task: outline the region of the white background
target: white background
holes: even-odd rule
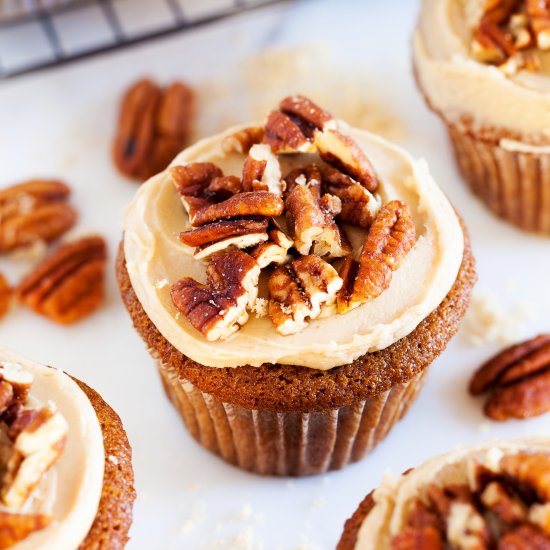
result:
[[[0,84],[0,187],[34,176],[60,176],[72,185],[81,217],[77,233],[96,231],[108,237],[111,263],[108,272],[108,298],[105,308],[72,328],[62,328],[18,308],[0,323],[0,343],[36,360],[60,367],[91,384],[120,413],[132,444],[138,495],[129,549],[213,548],[278,549],[333,548],[340,535],[343,523],[366,493],[378,484],[386,467],[397,473],[457,444],[549,432],[549,417],[499,425],[486,422],[481,414],[481,402],[467,396],[467,379],[480,362],[499,349],[497,344],[475,347],[460,333],[432,368],[426,386],[412,410],[370,457],[342,471],[316,478],[293,480],[263,478],[239,471],[206,452],[189,437],[162,392],[153,364],[120,301],[112,265],[120,235],[120,214],[137,187],[116,174],[110,162],[109,151],[120,91],[144,73],[166,81],[180,77],[200,86],[208,80],[233,77],[241,59],[266,47],[322,41],[333,50],[339,65],[352,75],[369,74],[374,88],[407,129],[401,142],[415,155],[427,158],[434,176],[463,215],[472,234],[480,277],[477,291],[492,293],[504,310],[513,310],[520,304],[529,304],[530,315],[517,323],[517,338],[550,328],[550,239],[526,235],[496,220],[468,193],[453,165],[450,149],[441,123],[426,108],[413,83],[410,65],[410,37],[417,10],[416,2],[403,0],[309,2],[270,8],[148,44],[62,68],[15,79]],[[235,112],[243,108],[238,95],[225,101],[223,114],[219,103],[201,104],[202,127],[208,127],[210,115],[231,117],[227,106],[232,100]],[[2,258],[0,268],[13,279],[30,268],[29,263]]]

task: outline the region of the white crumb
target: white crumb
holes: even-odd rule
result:
[[[322,477],[322,484],[325,485],[329,485],[331,482],[331,478],[328,476],[326,475]]]
[[[206,513],[206,502],[201,500],[196,503],[191,513],[190,517],[185,520],[181,528],[181,534],[185,535],[189,535],[195,528],[199,524],[204,521]]]
[[[323,507],[326,503],[326,498],[323,496],[318,496],[311,501],[310,508],[313,511]]]
[[[201,546],[201,549],[206,550],[264,550],[265,547],[263,542],[257,540],[253,527],[245,527],[243,530],[228,538],[220,539],[213,542]]]

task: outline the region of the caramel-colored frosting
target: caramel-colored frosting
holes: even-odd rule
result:
[[[484,0],[423,0],[420,16],[413,40],[415,70],[421,87],[431,105],[451,123],[458,124],[465,122],[475,130],[503,130],[514,136],[523,146],[530,145],[530,151],[538,152],[537,146],[547,144],[550,139],[550,57],[548,52],[539,52],[542,68],[535,73],[522,70],[510,77],[497,67],[476,61],[471,54],[472,31],[478,25],[483,12]],[[508,141],[508,148],[513,148],[514,144]]]
[[[451,484],[470,484],[469,467],[473,460],[497,471],[500,460],[504,455],[515,454],[522,452],[541,452],[550,454],[550,438],[530,438],[511,442],[498,441],[460,448],[445,455],[431,459],[407,474],[399,477],[387,476],[379,488],[375,490],[373,497],[375,505],[365,519],[359,531],[355,550],[383,550],[390,548],[391,538],[404,529],[410,505],[419,497],[419,491],[428,484],[433,483],[442,485]]]
[[[105,459],[101,427],[91,403],[76,383],[60,370],[44,366],[26,359],[7,349],[0,348],[0,364],[32,373],[33,379],[29,400],[33,407],[51,404],[62,414],[69,426],[64,452],[59,460],[43,478],[30,497],[21,511],[6,510],[13,513],[44,514],[52,517],[52,522],[45,528],[32,534],[14,546],[13,550],[35,550],[49,548],[59,550],[75,550],[85,538],[96,516],[102,489]]]
[[[177,311],[171,300],[170,287],[181,277],[190,276],[204,283],[206,264],[193,258],[192,249],[178,241],[178,233],[189,228],[188,219],[168,171],[155,176],[142,185],[126,212],[124,220],[124,250],[131,283],[146,313],[164,337],[182,353],[201,364],[214,367],[260,366],[265,363],[278,363],[304,366],[323,370],[350,363],[363,354],[385,348],[408,334],[432,311],[439,305],[454,283],[463,256],[463,234],[453,209],[430,175],[425,162],[413,160],[405,151],[370,133],[353,129],[339,121],[339,129],[354,138],[373,163],[381,180],[380,193],[383,203],[396,199],[404,200],[410,206],[418,237],[415,245],[393,277],[390,287],[377,298],[343,315],[333,315],[311,321],[305,330],[285,337],[276,331],[269,317],[252,317],[230,340],[211,342],[193,328],[186,318]],[[185,150],[173,161],[172,166],[198,161],[211,161],[220,166],[226,175],[240,175],[244,158],[240,153],[224,153],[221,146],[223,139],[241,128],[233,128],[222,134],[206,139]],[[320,161],[315,154],[280,155],[283,175],[293,168]],[[349,235],[356,252],[361,248],[365,232],[356,228],[350,228]],[[260,280],[260,296],[266,296]]]

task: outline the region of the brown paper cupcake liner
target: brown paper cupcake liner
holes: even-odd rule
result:
[[[320,474],[341,468],[360,459],[374,448],[389,432],[396,422],[404,416],[420,391],[428,368],[405,383],[396,384],[389,390],[377,396],[346,406],[319,412],[278,412],[266,410],[251,410],[225,402],[196,388],[193,384],[178,375],[178,371],[162,361],[156,361],[166,393],[182,417],[184,422],[194,439],[229,463],[249,471],[264,475],[285,476],[300,476]]]
[[[550,154],[518,152],[505,150],[495,142],[484,140],[454,125],[447,124],[448,130],[458,165],[464,178],[475,195],[479,197],[494,214],[524,230],[541,233],[550,234]]]

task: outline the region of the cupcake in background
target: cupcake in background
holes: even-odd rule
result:
[[[423,0],[419,19],[413,40],[414,68],[418,85],[428,104],[441,118],[446,125],[460,170],[471,189],[494,214],[525,230],[550,234],[550,54],[550,5],[534,0]]]
[[[120,549],[125,546],[132,521],[132,511],[135,495],[130,445],[119,417],[92,388],[59,370],[32,362],[6,349],[0,348],[0,451],[2,458],[2,479],[0,485],[0,547],[27,550],[50,548],[61,550],[104,548]]]
[[[169,168],[143,184],[126,213],[117,270],[122,297],[135,326],[156,362],[164,387],[195,440],[233,465],[261,474],[302,476],[341,468],[370,452],[409,408],[420,389],[429,367],[453,336],[468,305],[475,274],[468,238],[457,215],[428,172],[427,165],[376,135],[349,127],[302,95],[285,98],[261,125],[237,127],[199,142],[178,155]]]
[[[550,547],[550,439],[534,438],[509,442],[501,441],[460,448],[445,455],[434,458],[396,478],[388,476],[380,486],[366,497],[351,518],[346,522],[343,534],[337,546],[337,550],[405,550],[409,549],[452,550],[497,548],[501,550],[544,550]]]

